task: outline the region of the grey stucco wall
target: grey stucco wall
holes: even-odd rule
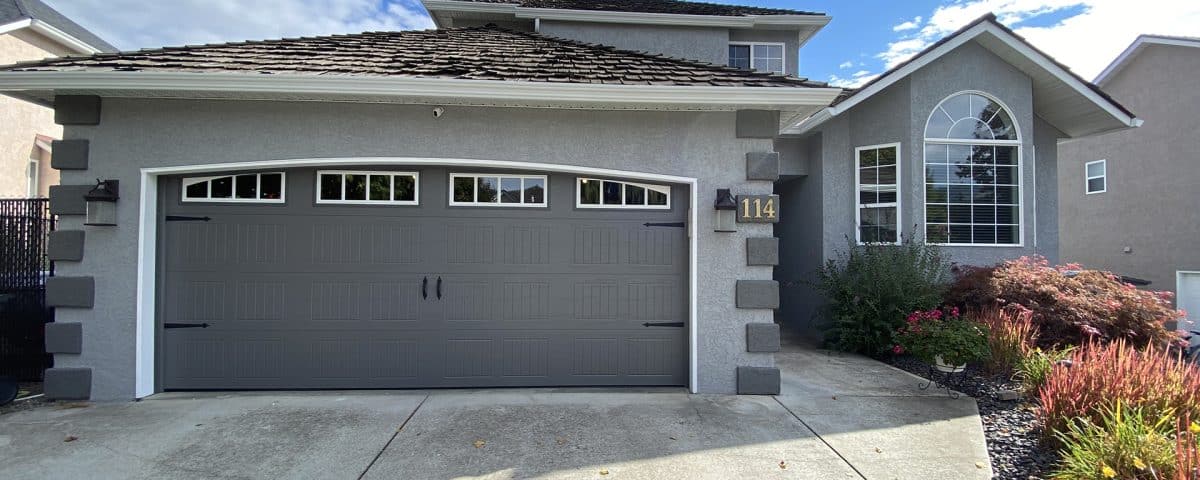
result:
[[[715,233],[710,204],[717,188],[732,188],[735,194],[771,194],[773,183],[745,181],[745,153],[772,149],[771,139],[736,139],[734,112],[643,112],[447,107],[443,116],[435,120],[427,106],[297,102],[142,100],[107,98],[104,102],[100,125],[66,127],[66,138],[91,140],[91,162],[88,170],[63,172],[63,184],[87,184],[99,177],[121,181],[117,227],[82,227],[82,216],[62,216],[60,229],[87,229],[84,260],[58,263],[58,274],[95,276],[95,308],[58,310],[56,321],[83,323],[83,353],[76,355],[56,355],[56,367],[93,367],[93,399],[131,399],[134,393],[134,371],[139,185],[139,168],[316,157],[397,156],[460,158],[555,163],[698,177],[699,213],[698,287],[699,391],[710,393],[734,393],[737,366],[774,366],[771,353],[746,353],[746,323],[772,321],[772,311],[734,308],[735,281],[772,278],[772,266],[746,267],[746,238],[772,235],[770,224],[740,224],[738,233]]]
[[[1103,269],[1152,281],[1151,289],[1176,291],[1176,271],[1200,271],[1200,194],[1196,193],[1200,180],[1200,138],[1196,134],[1196,112],[1200,110],[1200,91],[1195,86],[1195,78],[1200,72],[1200,48],[1154,45],[1146,48],[1121,71],[1106,81],[1102,87],[1144,121],[1143,127],[1062,142],[1059,146],[1059,198],[1062,214],[1059,219],[1062,238],[1062,257],[1064,261],[1081,263],[1086,267]],[[1084,163],[1102,159],[1107,160],[1107,192],[1086,195]],[[1131,248],[1131,253],[1123,253],[1124,246]]]
[[[688,59],[724,65],[728,63],[728,43],[730,39],[729,29],[713,27],[695,27],[573,22],[554,20],[541,20],[540,33],[550,36],[608,45],[623,49],[662,54],[678,58]]]
[[[781,304],[776,316],[777,322],[792,332],[812,337],[818,331],[816,310],[821,304],[821,297],[811,286],[816,277],[815,273],[824,259],[824,220],[822,207],[823,191],[822,180],[824,176],[819,163],[822,146],[822,139],[819,133],[803,139],[791,139],[782,143],[787,146],[779,152],[794,151],[791,155],[804,158],[806,175],[796,176],[781,180],[776,186],[776,191],[780,196],[782,208],[789,213],[782,222],[776,225],[775,232],[779,240],[779,264],[775,269],[775,277],[781,286]]]

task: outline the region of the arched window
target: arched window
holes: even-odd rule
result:
[[[931,113],[925,128],[925,231],[927,243],[957,245],[1021,245],[1020,135],[1009,111],[996,100],[982,94],[968,92],[954,95],[942,101]]]

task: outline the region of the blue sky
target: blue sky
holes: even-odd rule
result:
[[[834,19],[802,49],[799,74],[813,79],[850,87],[862,84],[893,65],[989,11],[1034,44],[1088,79],[1096,75],[1141,33],[1200,36],[1200,0],[946,0],[851,0],[706,0],[711,2],[766,6],[824,12]],[[417,0],[43,0],[122,49],[299,36],[433,27]]]

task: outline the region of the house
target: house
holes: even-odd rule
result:
[[[62,127],[54,123],[52,109],[8,97],[0,99],[0,175],[0,198],[47,197],[49,186],[58,183],[58,172],[52,169],[50,157],[53,141],[61,136]],[[38,0],[0,0],[0,65],[46,58],[116,51],[114,47]]]
[[[929,167],[943,214],[928,230],[965,262],[1056,251],[1054,140],[1125,128],[1137,122],[1128,111],[987,16],[863,89],[847,92],[798,77],[801,45],[830,20],[820,13],[663,0],[425,0],[438,30],[372,33],[169,48],[21,64],[0,70],[0,92],[54,108],[66,140],[84,148],[59,163],[63,181],[50,195],[63,227],[50,242],[59,273],[46,288],[57,317],[46,333],[57,365],[46,373],[46,394],[58,398],[127,399],[175,389],[352,388],[678,385],[700,393],[778,393],[776,308],[806,308],[778,286],[831,255],[846,234],[882,241],[925,221],[921,151],[943,152]],[[958,205],[992,209],[993,217],[961,220]],[[976,168],[947,152],[966,145]],[[107,193],[84,200],[100,178]],[[854,212],[874,192],[860,221]],[[963,186],[980,192],[960,199]]]
[[[1200,96],[1192,81],[1200,72],[1200,38],[1141,35],[1096,78],[1095,82],[1138,113],[1146,122],[1141,128],[1063,142],[1060,146],[1059,200],[1062,213],[1059,220],[1061,235],[1071,241],[1062,243],[1061,259],[1152,281],[1150,288],[1175,292],[1177,307],[1187,312],[1191,321],[1200,320],[1200,212],[1197,207],[1196,185],[1200,184],[1200,142],[1190,124],[1200,109]]]

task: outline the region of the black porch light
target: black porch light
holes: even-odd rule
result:
[[[86,214],[85,225],[100,226],[116,226],[116,203],[119,198],[119,180],[97,180],[97,185],[84,195],[86,203]]]
[[[736,232],[736,213],[737,205],[736,200],[729,189],[718,189],[714,206],[716,213],[716,232]]]

